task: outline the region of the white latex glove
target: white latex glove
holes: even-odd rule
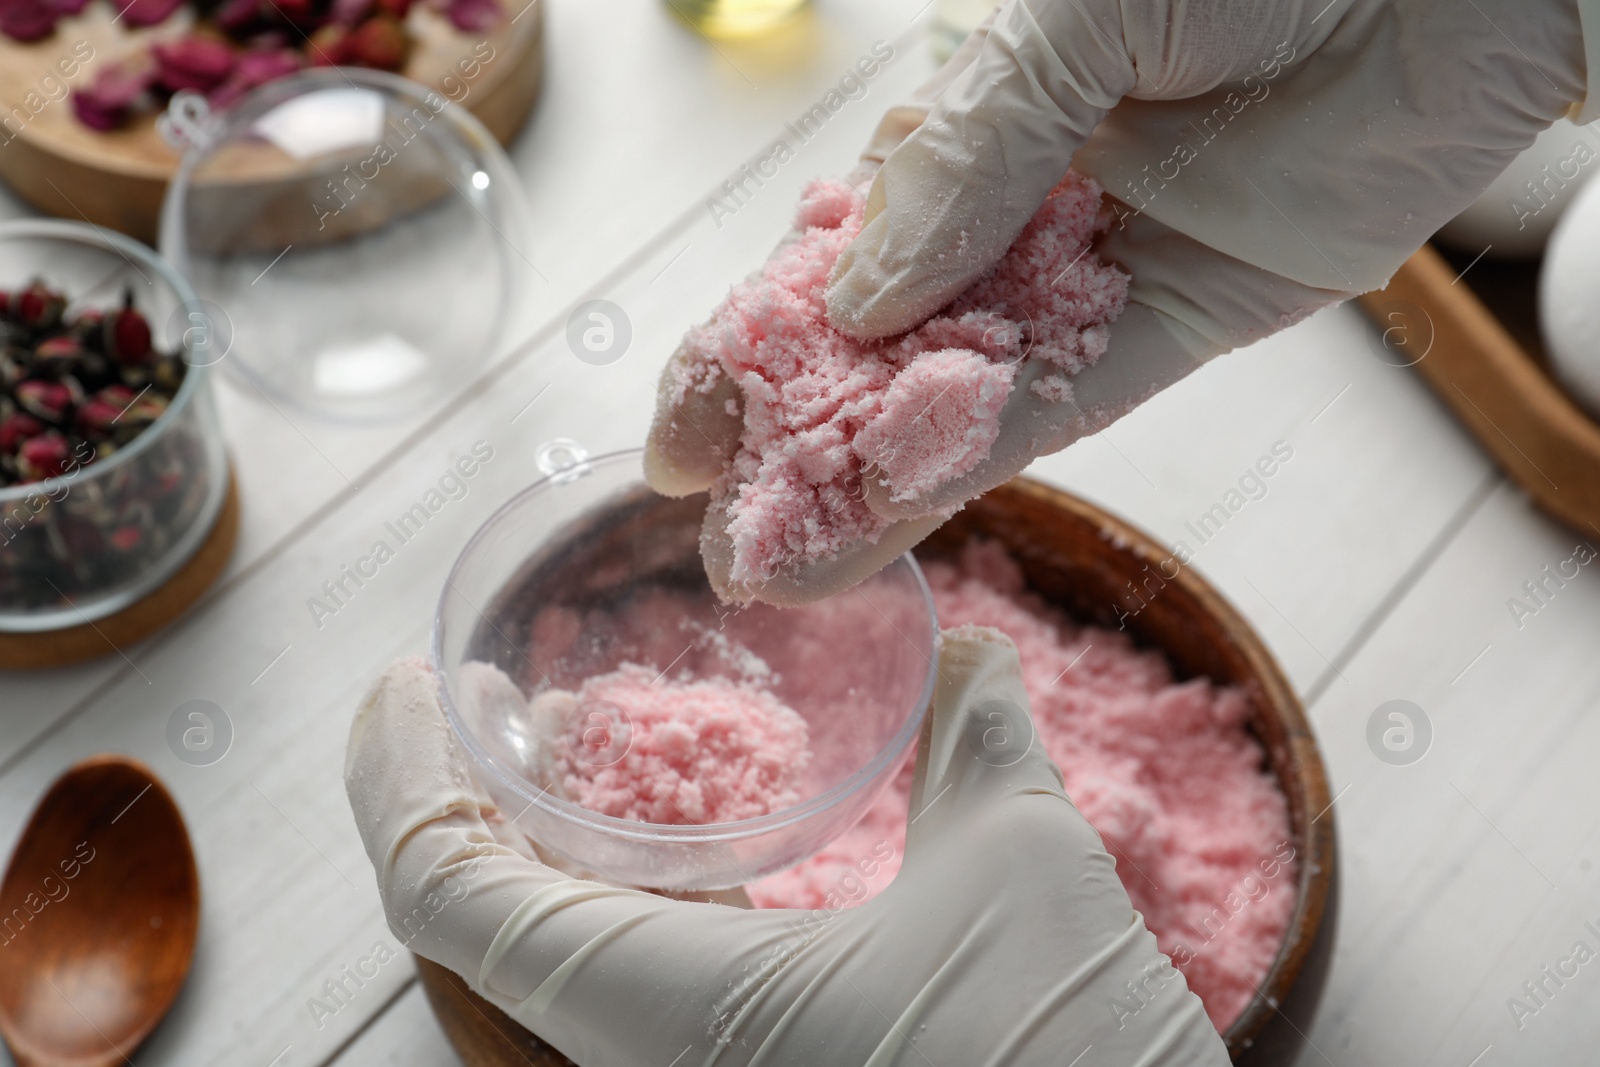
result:
[[[863,907],[835,912],[761,911],[677,900],[574,878],[531,860],[473,779],[439,708],[433,676],[418,662],[397,664],[375,685],[355,718],[347,757],[346,786],[392,928],[411,949],[461,974],[472,988],[584,1067],[647,1067],[723,1065],[1035,1064],[1061,1067],[1093,1044],[1092,1063],[1220,1067],[1229,1062],[1219,1036],[1130,903],[1098,836],[1066,798],[1059,773],[1033,740],[1016,649],[999,631],[965,627],[945,634],[935,704],[919,750],[904,866],[893,883]],[[1127,1004],[1139,989],[1146,1005],[1133,1014],[1112,1011],[1111,997]]]
[[[1074,401],[1051,404],[1027,387],[1050,368],[1023,364],[987,462],[910,505],[869,483],[867,502],[885,517],[904,520],[876,545],[862,545],[835,561],[781,574],[756,595],[777,602],[819,598],[875,570],[938,524],[934,512],[979,496],[1042,456],[1097,431],[1215,355],[1281,330],[1321,307],[1381,286],[1412,252],[1467,205],[1551,122],[1572,110],[1585,123],[1600,110],[1585,101],[1585,35],[1600,67],[1600,13],[1591,4],[1580,28],[1578,0],[1007,0],[911,103],[888,114],[864,157],[884,161],[868,193],[867,225],[836,265],[827,297],[833,325],[859,337],[890,337],[925,320],[992,267],[1070,165],[1102,182],[1120,218],[1095,251],[1131,273],[1130,299],[1101,361],[1072,378]],[[738,430],[709,416],[706,438],[671,441],[659,411],[651,450],[688,476],[651,483],[676,493],[705,488],[720,466],[693,448],[711,440],[728,455]]]

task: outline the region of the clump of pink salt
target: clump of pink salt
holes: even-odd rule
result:
[[[896,501],[916,501],[938,486],[971,471],[988,456],[1018,365],[1023,359],[1044,360],[1054,371],[1033,384],[1045,402],[1070,402],[1069,376],[1097,361],[1107,348],[1107,327],[1125,306],[1128,277],[1090,252],[1090,243],[1109,223],[1100,210],[1100,187],[1090,179],[1069,173],[993,269],[941,312],[906,335],[879,341],[859,341],[833,329],[826,316],[825,288],[834,262],[860,230],[864,201],[859,191],[840,181],[815,181],[806,188],[794,219],[801,236],[766,263],[756,278],[734,287],[707,324],[689,331],[673,402],[680,403],[690,390],[709,391],[723,373],[733,378],[743,395],[743,430],[738,451],[713,493],[727,510],[733,552],[729,579],[738,584],[763,581],[785,565],[831,558],[853,543],[876,540],[888,524],[865,505],[862,478],[877,478]]]
[[[638,664],[626,664],[614,671],[587,679],[575,694],[576,711],[555,746],[558,770],[567,798],[587,809],[614,817],[660,824],[703,824],[729,822],[766,815],[797,803],[811,755],[806,721],[761,685],[719,677],[696,680],[668,680]]]
[[[1063,772],[1068,794],[1105,841],[1135,908],[1203,1002],[1215,1026],[1224,1030],[1247,1005],[1277,954],[1295,902],[1297,867],[1285,798],[1265,766],[1262,746],[1244,729],[1249,705],[1241,692],[1199,680],[1176,682],[1161,655],[1136,648],[1125,633],[1077,625],[1025,590],[1021,571],[998,545],[974,542],[954,561],[924,565],[942,627],[977,623],[1001,629],[1017,644],[1039,741]],[[893,880],[902,859],[911,780],[910,764],[859,825],[807,862],[749,887],[757,906],[836,910],[868,899]]]

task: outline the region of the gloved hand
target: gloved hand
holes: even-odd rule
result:
[[[1571,110],[1587,123],[1600,108],[1585,101],[1585,29],[1600,67],[1600,24],[1580,27],[1577,0],[1007,0],[909,105],[886,115],[864,158],[883,161],[868,192],[867,224],[837,262],[826,298],[834,326],[862,338],[893,336],[928,318],[992,267],[1070,165],[1102,183],[1118,218],[1095,252],[1132,275],[1128,304],[1099,363],[1072,378],[1073,401],[1053,404],[1027,387],[1051,368],[1024,362],[987,462],[910,504],[895,501],[868,479],[867,502],[883,516],[901,521],[875,545],[864,544],[837,560],[781,574],[756,595],[779,602],[820,598],[877,569],[937,524],[937,513],[1006,481],[1033,460],[1099,430],[1213,356],[1281,330],[1321,307],[1380,286],[1437,228],[1467,206],[1542,129]],[[738,438],[738,419],[697,410],[658,411],[649,446],[657,489],[678,494],[706,488]]]
[[[535,861],[474,780],[438,705],[434,679],[420,663],[398,663],[375,685],[355,718],[347,756],[346,785],[391,927],[411,949],[461,974],[471,987],[581,1065],[597,1067],[733,1064],[1066,1064],[1092,1043],[1095,1063],[1223,1067],[1228,1056],[1202,1008],[1134,912],[1099,838],[1066,797],[1058,770],[1034,743],[1016,650],[999,631],[973,627],[945,633],[934,705],[919,748],[904,863],[895,881],[870,903],[842,911],[755,910],[679,900],[577,879]],[[1139,1010],[1114,1012],[1109,1001],[1131,1003],[1138,989]]]

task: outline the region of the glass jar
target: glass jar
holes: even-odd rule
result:
[[[83,310],[118,308],[127,293],[150,324],[154,351],[179,354],[185,365],[182,381],[163,414],[116,450],[88,459],[74,455],[63,475],[0,489],[0,632],[43,632],[81,625],[120,611],[155,590],[184,565],[206,539],[226,497],[230,477],[209,379],[208,319],[186,281],[146,246],[88,224],[54,220],[24,220],[0,224],[0,289],[10,293],[37,279],[68,297],[66,320]]]

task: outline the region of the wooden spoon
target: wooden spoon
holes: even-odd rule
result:
[[[56,781],[39,803],[21,837],[0,888],[0,1031],[20,1067],[106,1067],[124,1063],[168,1011],[189,972],[199,921],[199,880],[185,824],[169,793],[144,764],[108,754],[77,764]]]

